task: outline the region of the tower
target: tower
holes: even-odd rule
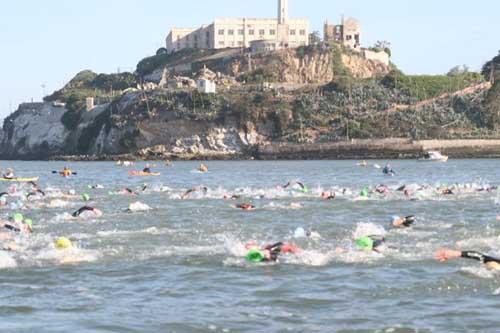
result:
[[[278,24],[287,24],[288,22],[288,0],[278,0]]]

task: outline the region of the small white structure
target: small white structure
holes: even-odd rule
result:
[[[202,78],[197,80],[197,90],[202,93],[213,94],[217,93],[216,92],[216,84],[215,82],[205,78]]]
[[[86,110],[89,111],[93,110],[95,106],[94,103],[94,98],[92,97],[87,97],[86,100]]]

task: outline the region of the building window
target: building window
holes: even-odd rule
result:
[[[235,43],[233,40],[231,43],[230,41],[230,46],[233,47],[235,47]]]
[[[259,33],[261,36],[265,35],[265,31],[266,30],[262,29],[260,31],[259,29]]]
[[[250,35],[254,35],[255,31],[253,29],[249,29],[251,30],[248,30],[248,34]]]
[[[300,31],[300,35],[302,36],[306,35],[306,30],[305,29],[301,29]]]
[[[291,31],[290,29],[290,35],[295,36],[296,34],[296,30],[292,29]]]
[[[346,40],[351,40],[352,38],[352,36],[351,35],[347,35],[346,38]]]
[[[190,35],[187,35],[186,37],[186,41],[189,41],[190,39]]]
[[[219,46],[224,47],[225,46],[225,42],[223,41],[219,41]]]
[[[230,29],[229,31],[228,29],[228,35],[234,35],[234,30]]]
[[[206,39],[209,39],[210,37],[210,33],[208,30],[206,33]]]
[[[244,35],[244,30],[243,29],[239,29],[238,32],[239,35]]]
[[[194,35],[194,41],[197,42],[198,40],[198,35]]]
[[[225,33],[224,29],[220,29],[218,32],[219,35],[224,35]]]
[[[239,47],[243,47],[243,42],[242,41],[238,41],[238,45]]]
[[[276,35],[276,30],[272,29],[270,31],[270,35]]]

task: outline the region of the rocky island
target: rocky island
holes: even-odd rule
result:
[[[287,21],[280,11],[277,27],[278,40],[250,41],[249,46],[200,48],[194,41],[222,22],[217,21],[207,28],[183,32],[184,46],[180,47],[182,38],[174,42],[175,29],[168,35],[166,48],[159,49],[155,55],[141,60],[133,73],[99,74],[86,70],[79,73],[66,85],[45,98],[43,102],[21,104],[15,112],[5,119],[0,142],[0,157],[4,159],[79,159],[92,160],[130,158],[137,159],[246,159],[385,158],[413,158],[430,149],[439,149],[454,157],[500,157],[500,79],[500,54],[485,64],[482,73],[470,72],[467,68],[455,67],[446,75],[406,75],[390,62],[390,44],[382,41],[369,48],[360,47],[359,25],[354,19],[348,19],[338,26],[326,24],[323,40],[317,33],[310,34],[308,41],[299,41],[306,29],[301,30],[296,42],[303,45],[285,45],[279,38],[281,30],[290,34],[294,24],[307,27],[303,20]]]

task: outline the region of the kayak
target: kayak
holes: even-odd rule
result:
[[[32,177],[30,178],[14,178],[10,179],[4,178],[0,178],[0,182],[35,182],[39,180],[39,177]]]
[[[129,171],[129,175],[134,176],[160,176],[160,173],[158,172],[151,172],[151,173],[140,171]]]

